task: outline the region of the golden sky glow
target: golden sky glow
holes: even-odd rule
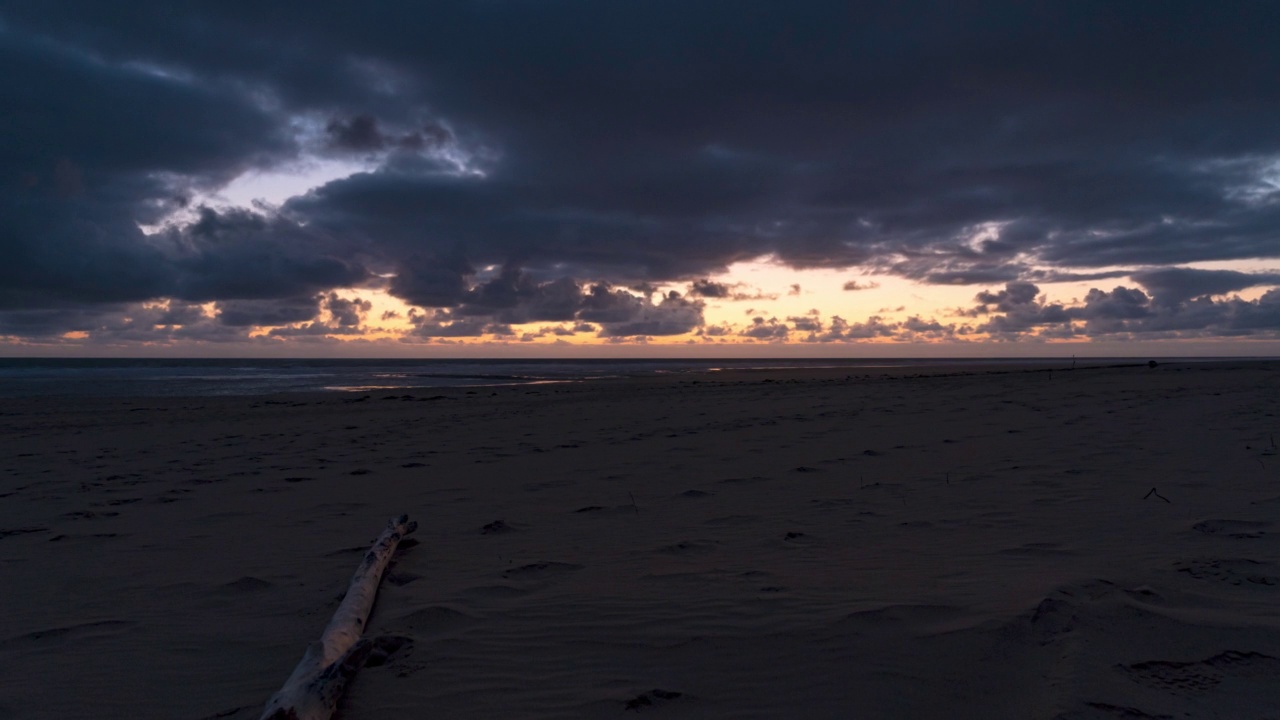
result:
[[[447,338],[416,338],[413,317],[425,313],[380,289],[343,288],[335,292],[345,299],[367,301],[370,306],[358,333],[326,336],[339,355],[437,356],[452,357],[495,354],[518,356],[797,356],[868,357],[927,356],[1125,354],[1142,350],[1141,344],[1096,342],[1083,338],[1053,339],[1032,343],[1008,344],[993,353],[988,334],[975,333],[963,338],[901,340],[890,338],[867,338],[855,342],[830,344],[805,342],[807,333],[792,330],[785,339],[760,340],[740,335],[756,318],[794,325],[797,319],[815,319],[827,326],[834,315],[855,323],[878,317],[889,324],[915,317],[948,325],[976,327],[982,321],[957,312],[974,306],[974,296],[984,286],[926,285],[890,275],[867,274],[854,269],[792,269],[768,258],[738,264],[708,279],[731,286],[740,299],[704,298],[705,327],[726,328],[725,334],[712,337],[703,332],[622,339],[605,338],[592,331],[558,335],[554,329],[568,331],[574,323],[541,322],[511,325],[512,335]],[[1108,281],[1045,283],[1040,286],[1049,299],[1069,305],[1079,304],[1091,289],[1126,285],[1126,279]],[[1211,344],[1184,340],[1153,344],[1167,354],[1216,354],[1221,350]],[[289,341],[271,338],[272,326],[255,327],[250,334],[269,346],[257,350],[308,350]],[[1268,270],[1266,262],[1215,262],[1194,264],[1201,269]],[[1246,354],[1265,354],[1280,351],[1280,342],[1261,341],[1245,345]],[[690,283],[660,284],[656,292],[689,294]],[[1244,300],[1256,300],[1268,289],[1251,288],[1236,294]],[[848,282],[862,289],[844,290]],[[68,337],[83,340],[85,332]]]
[[[1135,355],[1219,355],[1223,346],[1208,340],[1101,341],[1084,338],[1025,337],[1021,343],[993,342],[991,335],[976,330],[986,319],[970,314],[978,291],[1000,291],[1001,285],[935,285],[854,269],[792,269],[768,256],[734,265],[705,279],[729,288],[731,297],[697,297],[689,281],[655,286],[649,301],[673,292],[702,303],[703,325],[693,331],[676,335],[604,337],[599,327],[574,330],[574,322],[538,322],[503,326],[500,333],[489,332],[457,337],[424,337],[414,333],[423,319],[436,311],[413,307],[381,288],[342,288],[331,291],[336,297],[362,305],[361,322],[355,327],[338,327],[338,317],[325,308],[310,322],[248,327],[239,341],[192,343],[181,338],[183,330],[218,323],[219,303],[203,303],[190,324],[165,327],[174,334],[169,340],[104,342],[100,333],[78,329],[35,343],[29,338],[5,337],[0,346],[20,355],[38,347],[43,355],[77,354],[76,348],[92,347],[99,354],[170,355],[183,348],[199,347],[201,354],[229,356],[465,357],[486,356],[535,357],[744,357],[755,356],[826,357]],[[848,323],[876,322],[893,326],[916,320],[948,327],[947,334],[895,334],[834,342],[816,342],[805,322],[827,330],[840,319]],[[1089,292],[1134,285],[1126,276],[1097,281],[1038,283],[1045,301],[1078,307]],[[1276,272],[1268,261],[1197,262],[1186,266],[1202,270],[1233,270],[1255,273]],[[1244,338],[1232,347],[1238,355],[1265,355],[1280,352],[1280,340]],[[170,300],[145,303],[122,319],[126,323],[146,323],[146,313],[161,314],[171,308]],[[760,324],[789,328],[784,335],[765,338],[748,337],[745,331]],[[1230,295],[1242,300],[1255,302],[1274,286],[1259,286]],[[1099,268],[1133,273],[1141,268]]]

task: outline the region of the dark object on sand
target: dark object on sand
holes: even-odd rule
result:
[[[498,534],[508,532],[513,529],[502,520],[500,519],[485,525],[481,528],[481,534]]]
[[[308,647],[302,660],[282,688],[267,703],[261,720],[330,720],[346,685],[366,662],[380,651],[387,655],[395,650],[380,640],[361,639],[361,635],[373,605],[382,575],[402,538],[416,530],[418,523],[410,521],[406,514],[393,519],[364,557],[352,578],[347,592],[319,640]]]
[[[1154,360],[1150,360],[1147,364],[1149,368],[1154,368],[1158,366],[1158,363]]]
[[[672,700],[681,697],[683,693],[675,691],[668,691],[661,689],[655,688],[648,694],[641,694],[625,702],[625,710],[641,710],[648,707],[652,707],[656,702],[648,696],[651,695],[660,701]]]

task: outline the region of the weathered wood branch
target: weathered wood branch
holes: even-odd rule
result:
[[[347,592],[319,640],[308,647],[301,661],[284,685],[267,703],[261,720],[330,720],[347,684],[367,659],[375,647],[370,641],[361,639],[383,574],[401,539],[416,530],[417,523],[410,521],[406,514],[392,520],[362,560],[351,580]]]

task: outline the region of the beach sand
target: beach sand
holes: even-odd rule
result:
[[[381,665],[362,669],[343,702],[344,718],[738,718],[1280,718],[1280,363],[1223,362],[1048,371],[738,373],[570,384],[246,398],[5,400],[0,412],[0,718],[255,718],[326,624],[362,554],[392,516],[406,512],[421,525],[383,582],[367,634],[405,636],[413,642]]]

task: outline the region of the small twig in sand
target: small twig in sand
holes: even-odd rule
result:
[[[633,494],[629,492],[630,500],[631,498],[631,503],[636,514],[639,514],[639,510],[637,505]]]
[[[1154,487],[1142,498],[1145,500],[1153,495],[1158,498],[1165,501],[1167,503],[1172,503],[1169,499],[1163,496],[1158,493],[1156,488]]]
[[[949,473],[950,472],[946,473],[946,484],[949,485]]]

